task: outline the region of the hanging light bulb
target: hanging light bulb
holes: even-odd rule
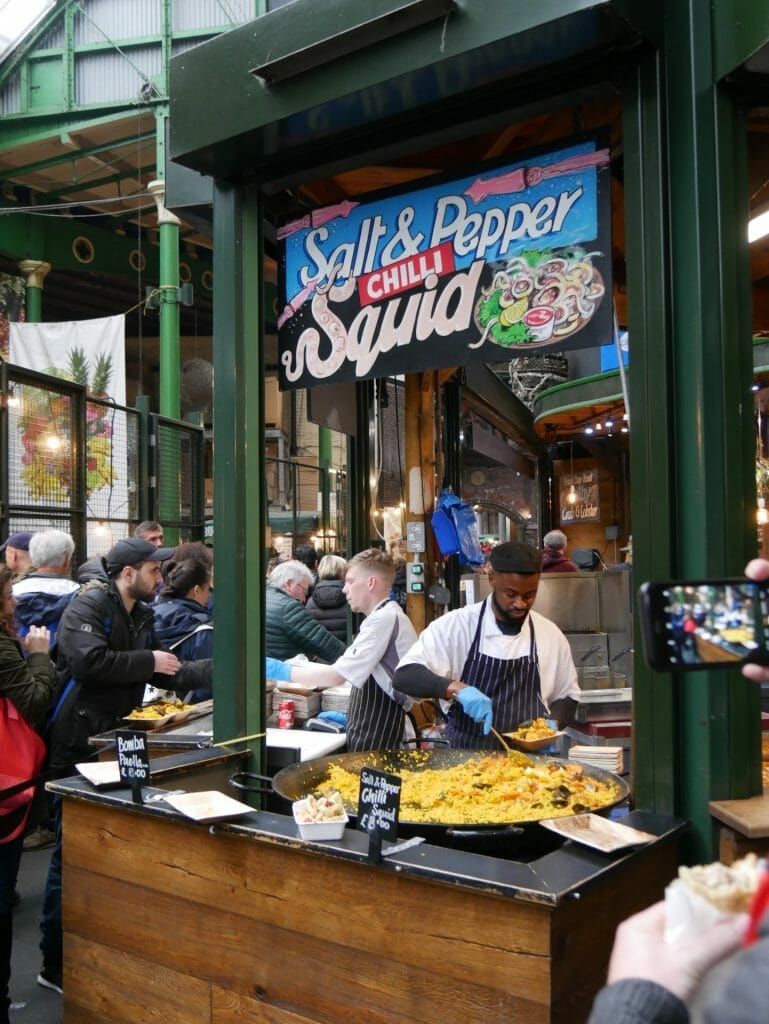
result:
[[[759,497],[757,501],[758,508],[756,517],[758,525],[766,525],[769,521],[769,509],[766,508],[766,503],[765,498]]]

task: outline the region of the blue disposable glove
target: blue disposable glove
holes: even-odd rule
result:
[[[555,754],[558,749],[558,742],[557,740],[542,750],[541,753],[546,753]],[[545,720],[547,725],[556,732],[560,730],[557,721],[551,718],[546,718]]]
[[[327,720],[339,725],[346,727],[347,721],[347,715],[342,712],[325,710],[327,711],[322,711],[316,716],[322,720]]]
[[[277,681],[290,681],[291,677],[291,666],[284,662],[274,658],[268,657],[265,660],[265,675],[267,679],[271,679]]]
[[[484,735],[489,735],[493,719],[493,710],[491,700],[477,688],[471,686],[467,686],[458,690],[455,695],[456,700],[460,703],[464,712],[475,721],[482,722]]]

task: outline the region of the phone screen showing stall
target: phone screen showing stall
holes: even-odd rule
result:
[[[748,581],[712,582],[659,585],[655,627],[658,661],[663,661],[671,668],[691,668],[717,664],[740,663],[753,660],[765,660],[767,628],[767,586]]]

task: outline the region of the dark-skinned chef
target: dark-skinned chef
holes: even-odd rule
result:
[[[453,748],[495,749],[500,745],[490,732],[490,727],[501,733],[512,731],[523,722],[539,717],[550,719],[558,729],[572,722],[579,699],[577,674],[567,638],[553,622],[531,609],[537,595],[542,561],[541,551],[529,544],[516,541],[498,544],[491,550],[489,580],[491,595],[482,601],[447,613],[430,624],[399,662],[392,684],[396,689],[418,699],[439,698],[448,712],[448,738]]]

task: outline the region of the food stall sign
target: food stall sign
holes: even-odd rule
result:
[[[580,469],[559,477],[559,491],[560,521],[561,525],[567,524],[591,522],[600,522],[600,502],[598,472],[596,467]],[[570,502],[570,495],[577,497]]]
[[[119,730],[115,733],[116,751],[120,780],[131,788],[132,798],[135,803],[143,803],[141,792],[142,785],[147,785],[150,779],[150,764],[146,733],[132,730]]]
[[[587,347],[604,343],[612,331],[609,152],[595,137],[562,143],[559,149],[532,153],[515,163],[485,168],[472,175],[456,180],[433,179],[417,191],[385,193],[365,203],[345,201],[315,211],[278,229],[281,261],[279,336],[281,390],[413,372],[479,361],[489,363],[537,352]]]
[[[383,840],[394,842],[397,836],[401,783],[401,778],[393,774],[365,767],[361,770],[357,818],[358,828],[370,836],[369,860],[378,861],[381,857],[381,844]]]

